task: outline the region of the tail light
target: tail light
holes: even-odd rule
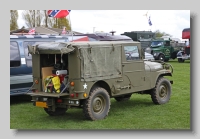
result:
[[[70,98],[71,96],[73,99],[74,95],[75,94],[70,94]]]
[[[38,92],[38,90],[36,89],[32,89],[32,92]]]
[[[35,84],[38,84],[40,82],[37,80],[35,80]]]
[[[86,98],[87,97],[87,93],[85,93],[82,95]]]
[[[70,82],[70,85],[73,86],[76,84],[74,82]]]
[[[62,99],[57,99],[57,103],[62,103]]]

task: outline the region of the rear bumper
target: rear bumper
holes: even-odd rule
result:
[[[69,96],[69,94],[67,93],[61,93],[63,94],[57,93],[52,93],[40,92],[37,92],[33,93],[27,93],[27,95],[29,95],[33,97],[48,97],[59,98],[63,96]]]

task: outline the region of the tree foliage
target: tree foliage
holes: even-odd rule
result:
[[[155,33],[156,37],[168,36],[171,37],[173,36],[167,33],[159,31],[161,30],[156,30]]]
[[[46,27],[54,28],[58,28],[63,29],[61,28],[66,27],[67,30],[71,30],[71,25],[70,27],[69,20],[66,18],[58,18],[48,17],[47,10],[25,10],[22,14],[22,16],[25,21],[26,25],[30,28],[36,27],[37,25],[37,27],[43,25]]]
[[[23,19],[25,20],[25,24],[30,28],[36,27],[37,26],[41,26],[42,21],[44,16],[40,10],[24,10],[22,14]]]
[[[66,27],[66,30],[71,30],[71,27],[70,27],[68,19],[64,18],[58,18],[57,21],[57,28],[61,28]]]
[[[18,11],[16,10],[10,10],[10,31],[13,30],[19,29],[18,28],[18,23],[17,25],[18,15]]]

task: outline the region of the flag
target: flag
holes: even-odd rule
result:
[[[35,28],[33,28],[29,30],[28,34],[35,34]]]
[[[146,16],[147,18],[148,10],[147,13],[142,16]]]
[[[69,14],[71,10],[48,10],[47,12],[49,17],[60,18],[64,18],[65,17]]]
[[[150,15],[148,20],[149,26],[152,26],[152,21],[151,23]]]

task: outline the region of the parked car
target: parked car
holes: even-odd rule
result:
[[[85,118],[91,120],[98,120],[106,118],[109,114],[111,103],[110,98],[113,98],[117,101],[129,100],[133,93],[148,94],[151,98],[154,104],[160,105],[167,103],[170,99],[172,90],[171,85],[174,81],[164,77],[167,76],[172,76],[173,68],[170,64],[161,62],[151,61],[144,61],[144,55],[139,42],[115,41],[95,41],[91,42],[84,42],[48,43],[35,46],[29,46],[29,52],[33,57],[32,61],[34,65],[33,68],[33,85],[30,89],[33,91],[26,94],[32,96],[32,101],[34,106],[42,108],[49,116],[56,116],[65,114],[65,112],[71,108],[82,108]],[[55,65],[59,62],[54,58],[62,59],[62,63],[59,67]],[[132,59],[127,59],[127,53],[135,57]],[[41,63],[37,62],[39,61],[44,61]]]
[[[145,59],[143,60],[147,60],[154,61],[155,59],[153,55],[146,52],[145,53]]]

